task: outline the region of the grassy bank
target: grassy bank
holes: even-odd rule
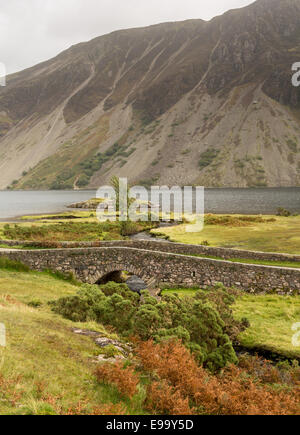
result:
[[[104,403],[127,403],[112,386],[96,383],[93,375],[96,365],[93,361],[101,352],[91,338],[77,335],[72,332],[72,327],[77,326],[101,332],[105,332],[103,327],[98,324],[75,324],[52,313],[46,302],[60,297],[75,294],[78,288],[70,283],[63,281],[44,273],[25,273],[0,269],[0,322],[5,324],[7,332],[7,344],[6,348],[0,347],[0,415],[9,414],[32,414],[79,413],[81,408],[104,407]],[[142,412],[138,404],[134,403],[130,405],[132,414]]]
[[[154,233],[162,233],[173,241],[182,243],[193,244],[200,244],[207,243],[212,246],[269,252],[274,252],[294,254],[300,254],[300,216],[283,217],[273,216],[251,216],[254,220],[245,221],[243,216],[235,216],[215,215],[213,220],[206,218],[203,231],[196,233],[190,233],[186,232],[186,225],[182,225],[151,230]]]
[[[281,354],[289,358],[295,357],[300,358],[300,346],[295,348],[292,344],[292,339],[295,332],[292,331],[292,325],[300,321],[300,296],[289,297],[274,295],[259,296],[249,295],[243,295],[237,299],[236,303],[233,308],[235,317],[239,319],[247,317],[250,322],[250,327],[240,335],[239,340],[242,345],[250,349],[252,348],[261,349]]]

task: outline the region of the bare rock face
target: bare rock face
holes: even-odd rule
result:
[[[0,88],[0,188],[6,188],[15,180],[13,187],[31,189],[99,187],[113,175],[128,176],[131,181],[148,185],[158,182],[164,184],[204,184],[208,186],[231,186],[244,187],[300,185],[300,144],[299,129],[300,89],[291,85],[292,64],[300,61],[300,0],[259,0],[247,7],[231,11],[208,22],[197,20],[157,25],[144,28],[119,31],[70,48],[53,59],[8,77],[6,88]]]

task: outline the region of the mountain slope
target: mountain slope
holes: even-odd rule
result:
[[[197,20],[157,25],[145,28],[119,31],[75,46],[49,61],[8,77],[7,87],[0,90],[0,189],[11,185],[18,188],[57,188],[98,187],[115,174],[129,177],[130,181],[148,184],[155,182],[167,184],[203,184],[207,186],[281,186],[300,185],[300,90],[291,84],[291,67],[294,62],[300,62],[300,0],[259,0],[246,8],[231,11],[208,22]]]

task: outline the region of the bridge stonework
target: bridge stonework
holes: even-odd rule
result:
[[[249,292],[258,293],[300,294],[300,269],[285,268],[228,262],[184,255],[156,250],[150,250],[125,246],[115,246],[95,248],[61,249],[28,251],[22,250],[8,250],[0,253],[0,255],[23,262],[33,269],[40,271],[45,269],[58,270],[62,272],[72,272],[80,281],[93,284],[112,271],[124,270],[137,275],[153,286],[160,284],[177,285],[190,287],[195,286],[205,287],[220,282],[229,287],[235,287]]]

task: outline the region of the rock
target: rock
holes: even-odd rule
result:
[[[78,329],[73,329],[73,331],[75,334],[87,336],[93,337],[95,336],[99,336],[99,333],[94,331]]]
[[[94,362],[99,363],[114,363],[125,359],[126,358],[122,355],[118,355],[112,358],[105,358],[105,356],[103,355],[98,355],[96,361]]]
[[[141,291],[147,289],[147,285],[146,284],[142,279],[137,276],[133,275],[126,281],[126,285],[130,288],[128,289],[132,290],[132,291],[140,294]]]
[[[72,329],[72,330],[75,334],[82,335],[94,338],[95,344],[100,347],[104,348],[111,345],[115,347],[117,351],[118,351],[122,354],[115,357],[117,358],[118,357],[123,359],[129,355],[132,350],[132,348],[130,344],[129,343],[125,344],[122,343],[117,340],[114,340],[101,335],[101,334],[95,331],[86,330],[80,329]],[[103,357],[105,356],[101,355],[99,356]],[[107,358],[106,361],[108,360]]]

